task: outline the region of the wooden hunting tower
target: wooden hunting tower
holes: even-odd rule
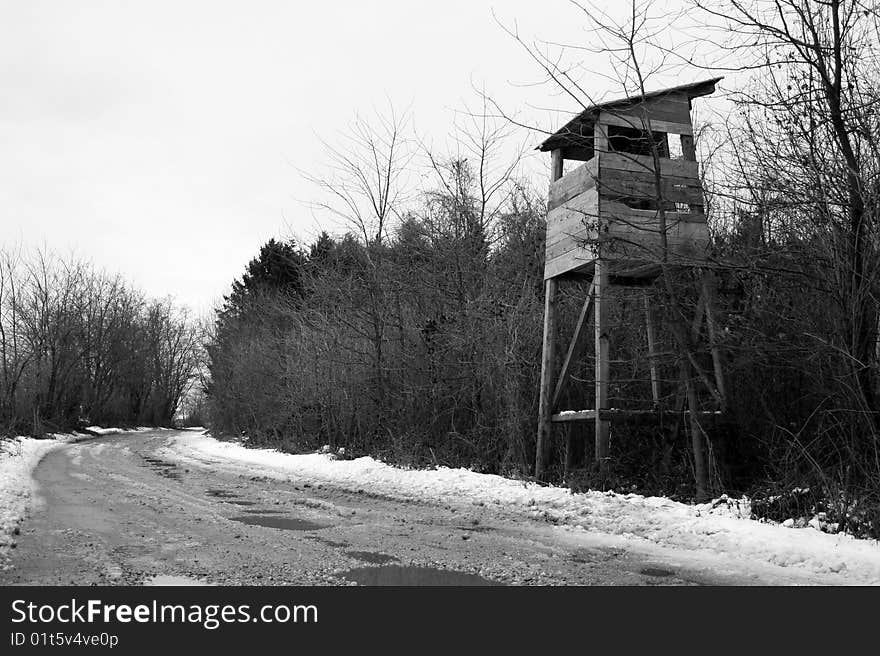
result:
[[[649,285],[665,268],[698,267],[704,266],[708,237],[703,195],[695,152],[691,109],[692,99],[712,94],[720,77],[588,107],[537,148],[552,154],[545,251],[545,316],[536,467],[536,476],[542,477],[547,460],[552,423],[583,420],[595,421],[596,459],[600,464],[607,458],[611,416],[624,410],[608,407],[609,359],[606,319],[609,285]],[[580,336],[593,308],[595,335],[595,408],[560,412],[556,408],[573,359],[578,356]],[[558,281],[579,278],[591,279],[591,286],[561,368],[556,376],[555,337],[557,329],[556,295]],[[650,312],[646,302],[649,347],[653,348]],[[657,402],[656,373],[652,367],[652,388]],[[577,162],[568,171],[565,162]],[[720,377],[716,387],[724,389]]]

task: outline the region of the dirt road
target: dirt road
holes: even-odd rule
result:
[[[718,573],[710,563],[696,567],[621,548],[618,542],[598,536],[580,535],[484,507],[408,503],[369,494],[369,490],[345,491],[318,484],[285,483],[258,476],[240,476],[203,469],[188,469],[163,460],[155,455],[174,431],[119,434],[64,446],[48,454],[35,470],[40,495],[29,519],[24,524],[9,567],[0,573],[0,584],[130,584],[174,582],[271,585],[345,584],[668,584],[677,585],[775,582],[742,573]]]

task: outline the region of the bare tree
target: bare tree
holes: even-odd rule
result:
[[[411,193],[409,165],[414,155],[411,138],[408,133],[410,126],[409,112],[398,115],[391,106],[387,115],[377,113],[371,120],[357,114],[348,129],[340,133],[338,145],[322,139],[321,144],[327,157],[317,172],[300,169],[301,175],[315,186],[323,198],[307,202],[313,209],[326,212],[342,221],[353,229],[367,245],[380,245],[386,237],[391,222],[401,216],[401,209]]]
[[[409,113],[398,115],[392,107],[387,116],[377,115],[372,122],[357,115],[348,130],[340,135],[341,145],[337,146],[322,141],[327,154],[326,171],[322,173],[303,173],[304,178],[312,183],[325,198],[309,203],[313,208],[341,219],[363,240],[363,283],[366,288],[366,302],[353,319],[365,327],[357,329],[368,336],[372,357],[373,387],[380,416],[386,412],[386,348],[388,320],[386,245],[388,232],[403,215],[405,206],[411,192],[409,167],[414,155],[409,129]]]
[[[194,366],[192,329],[188,320],[166,301],[147,308],[141,296],[119,279],[94,270],[91,264],[73,257],[63,258],[44,250],[0,255],[0,347],[3,367],[0,373],[0,417],[6,433],[27,430],[39,435],[46,429],[69,429],[90,421],[121,423],[171,423]]]
[[[800,226],[825,234],[829,250],[822,258],[830,265],[832,294],[840,308],[840,346],[847,355],[855,388],[880,426],[877,372],[877,297],[878,177],[878,94],[875,88],[880,77],[877,5],[856,0],[768,0],[734,1],[712,3],[699,1],[694,3],[731,35],[726,44],[749,67],[761,72],[759,81],[736,99],[749,113],[736,136],[744,147],[739,159],[747,158],[750,178],[758,171],[759,178],[746,181],[753,202],[767,202],[767,194],[791,208],[798,207]]]

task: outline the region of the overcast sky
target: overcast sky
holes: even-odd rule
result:
[[[331,141],[356,111],[367,112],[391,102],[398,107],[411,106],[416,129],[429,140],[442,142],[452,123],[452,111],[473,98],[472,83],[482,84],[507,110],[539,122],[553,119],[533,106],[576,108],[547,89],[521,86],[538,78],[538,71],[519,46],[496,23],[493,12],[510,25],[515,19],[523,37],[578,41],[584,38],[578,15],[565,1],[415,0],[309,2],[109,0],[0,0],[0,222],[4,247],[44,245],[61,252],[73,251],[110,272],[119,272],[153,296],[173,295],[199,312],[211,307],[269,236],[313,236],[325,220],[298,202],[313,192],[295,168],[310,169],[322,161],[319,136]]]

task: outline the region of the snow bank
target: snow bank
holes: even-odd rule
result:
[[[85,429],[99,435],[117,434],[123,432],[123,430],[118,428],[105,428],[98,426],[90,426]]]
[[[543,486],[461,469],[409,470],[392,467],[369,457],[337,461],[327,454],[290,455],[263,449],[252,449],[191,433],[172,436],[162,456],[197,466],[217,468],[244,475],[262,475],[284,480],[319,481],[354,490],[364,490],[401,499],[457,504],[496,505],[499,509],[538,519],[678,549],[699,550],[822,574],[836,574],[855,584],[880,584],[880,545],[877,541],[855,540],[851,536],[826,534],[811,528],[795,529],[748,520],[748,508],[738,508],[735,502],[689,505],[659,497],[597,492],[574,494],[564,488]]]
[[[21,437],[0,441],[0,558],[6,557],[15,543],[15,536],[19,530],[19,526],[26,515],[30,501],[34,491],[33,470],[46,453],[64,444],[95,438],[93,434],[79,433],[51,433],[44,439]],[[99,426],[92,426],[87,429],[100,435],[116,434],[126,432],[118,428],[103,428]],[[138,428],[137,430],[155,430],[148,428]]]
[[[0,557],[5,556],[15,543],[14,535],[18,532],[19,525],[24,517],[34,488],[34,483],[31,476],[33,470],[44,455],[67,440],[60,439],[37,439],[26,437],[19,437],[0,442]]]
[[[105,428],[100,426],[90,426],[85,429],[94,434],[101,435],[106,435],[119,434],[129,432],[150,432],[160,430],[172,430],[168,428],[159,428],[155,427],[139,426],[133,429],[129,428],[125,429],[114,427]]]

